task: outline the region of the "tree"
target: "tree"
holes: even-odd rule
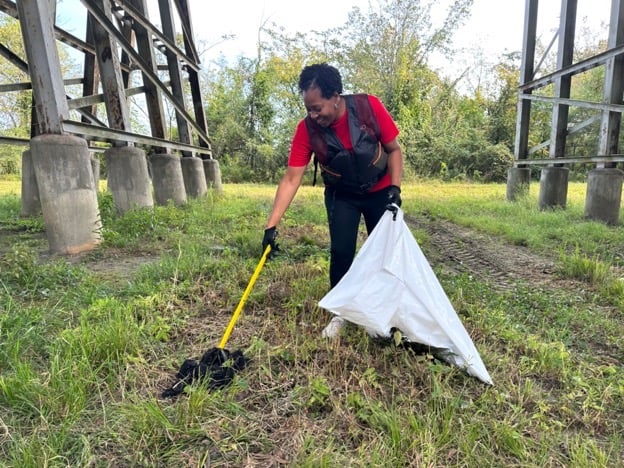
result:
[[[287,154],[287,147],[284,142],[283,133],[284,119],[278,115],[280,87],[282,83],[278,67],[280,62],[272,59],[267,61],[240,58],[234,66],[223,64],[212,70],[206,81],[207,120],[215,154],[224,164],[223,173],[224,179],[238,181],[245,180],[256,181],[275,180],[280,169],[284,166]],[[280,149],[284,152],[283,158],[277,153]]]
[[[519,70],[518,65],[520,58],[518,53],[511,53],[503,56],[502,61],[492,67],[492,75],[495,76],[494,87],[487,102],[486,107],[489,120],[488,135],[488,140],[494,144],[505,144],[512,152],[514,148],[515,128],[517,107],[519,76]]]
[[[28,138],[30,134],[30,124],[32,103],[30,90],[7,92],[0,94],[0,135],[18,138]],[[7,49],[21,58],[25,55],[18,21],[3,14],[0,18],[0,42]],[[9,173],[19,173],[21,154],[24,147],[3,145],[0,152],[0,174]],[[18,68],[4,57],[0,55],[0,81],[4,83],[24,83],[29,81],[28,75],[25,71]]]
[[[305,114],[297,87],[298,74],[307,60],[323,60],[327,56],[313,43],[315,35],[296,34],[292,36],[285,35],[275,24],[260,28],[268,40],[259,42],[257,56],[253,59],[240,57],[234,65],[221,62],[205,73],[208,126],[216,155],[224,163],[223,176],[225,180],[277,181],[286,164],[291,138],[297,123]]]
[[[428,60],[434,52],[449,54],[453,32],[468,16],[473,0],[455,0],[449,7],[445,17],[438,26],[432,23],[432,10],[439,2],[415,0],[389,0],[379,3],[377,11],[370,8],[365,15],[357,7],[350,13],[346,33],[336,29],[335,34],[343,34],[346,39],[336,55],[344,57],[341,62],[346,71],[345,76],[353,91],[364,90],[378,95],[398,122],[401,130],[401,140],[409,167],[422,175],[452,177],[477,177],[487,180],[502,180],[513,157],[509,148],[495,146],[500,141],[488,139],[489,117],[487,111],[488,101],[478,88],[472,98],[461,95],[457,90],[457,82],[442,78],[428,66]]]
[[[0,94],[0,130],[4,136],[27,138],[30,134],[31,92],[27,90],[4,93]],[[0,41],[6,48],[19,57],[25,56],[19,22],[6,15],[1,15],[0,20]],[[5,58],[0,56],[0,80],[4,83],[24,83],[29,81],[28,73],[15,65]]]
[[[432,9],[440,3],[434,0],[381,0],[375,9],[371,4],[365,13],[356,7],[349,13],[347,24],[343,27],[330,31],[339,45],[332,55],[340,61],[345,80],[351,87],[351,91],[364,91],[378,95],[394,115],[401,105],[410,107],[427,96],[435,84],[436,77],[428,67],[428,60],[433,52],[448,53],[453,30],[467,18],[473,0],[454,0],[448,8],[446,16],[438,26],[432,23]]]
[[[511,160],[509,129],[514,127],[515,114],[509,125],[509,112],[502,112],[511,99],[512,79],[498,101],[492,101],[478,89],[471,98],[457,91],[458,80],[450,81],[429,68],[428,59],[433,52],[448,53],[453,32],[468,15],[473,0],[454,0],[440,25],[432,25],[432,10],[438,2],[415,0],[385,0],[378,3],[378,9],[369,8],[365,15],[357,6],[349,13],[349,22],[340,28],[289,36],[276,26],[264,26],[262,31],[269,40],[258,43],[258,53],[255,59],[240,59],[235,66],[214,70],[206,100],[208,104],[208,122],[216,153],[226,164],[223,172],[226,179],[234,174],[247,180],[274,180],[285,165],[291,137],[296,124],[305,114],[297,88],[298,74],[305,64],[324,61],[334,64],[341,70],[346,92],[368,92],[379,96],[396,120],[401,130],[400,138],[406,159],[406,171],[428,176],[475,177],[485,180],[503,180]],[[489,125],[494,114],[498,120],[495,126]]]

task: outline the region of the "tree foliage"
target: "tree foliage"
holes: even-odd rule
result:
[[[31,104],[31,91],[23,90],[0,94],[0,134],[3,136],[19,138],[28,138],[30,134]],[[0,15],[0,42],[10,51],[19,56],[24,56],[24,50],[18,21],[6,15]],[[0,174],[9,173],[19,173],[20,157],[23,147],[3,145],[0,151]],[[13,65],[9,60],[0,55],[0,83],[17,83],[29,81],[28,74]]]
[[[289,36],[275,24],[263,30],[268,40],[259,43],[258,56],[253,60],[240,60],[232,67],[226,65],[219,70],[212,70],[210,79],[217,87],[210,87],[206,97],[211,135],[216,142],[215,149],[226,168],[223,172],[226,178],[237,179],[243,176],[252,180],[274,180],[286,163],[290,139],[296,124],[305,114],[296,85],[299,71],[307,63],[326,61],[336,65],[342,72],[346,92],[367,92],[379,96],[399,124],[406,161],[406,171],[424,176],[475,177],[485,180],[503,180],[511,160],[511,140],[506,140],[513,125],[499,120],[499,137],[491,138],[492,129],[488,117],[488,106],[497,107],[481,95],[466,98],[456,90],[456,83],[448,81],[429,67],[428,60],[433,53],[450,54],[452,34],[468,16],[473,0],[454,0],[441,20],[435,23],[432,19],[437,2],[418,0],[386,0],[370,5],[366,11],[358,7],[353,8],[344,27]],[[270,144],[274,151],[258,152],[260,144]],[[511,95],[506,95],[498,104],[504,107]],[[244,126],[249,119],[255,120],[255,125]],[[261,120],[259,112],[267,118]],[[227,111],[222,105],[227,102]]]
[[[342,73],[346,92],[365,92],[378,95],[395,119],[401,131],[399,138],[404,151],[406,175],[449,178],[472,178],[484,181],[504,181],[513,158],[520,56],[517,52],[503,55],[494,63],[488,63],[480,53],[475,53],[471,65],[453,80],[431,66],[432,56],[452,57],[452,36],[470,16],[473,0],[448,0],[441,5],[437,0],[371,0],[365,7],[353,6],[344,25],[327,30],[290,33],[276,24],[265,23],[259,28],[256,57],[238,57],[233,63],[223,59],[202,70],[203,95],[212,147],[226,181],[277,182],[285,167],[294,128],[305,112],[297,87],[298,74],[304,65],[316,62],[328,62],[338,67]],[[0,132],[7,136],[28,137],[30,130],[31,97],[30,90],[0,94]],[[597,149],[599,111],[586,108],[570,108],[570,122],[590,131],[570,132],[566,150],[571,155],[589,155]],[[534,101],[531,110],[530,147],[535,147],[538,156],[546,156],[551,124],[551,103]],[[597,68],[576,76],[573,81],[572,98],[601,102],[605,69]],[[4,15],[0,20],[0,42],[19,56],[24,55],[19,22]],[[581,28],[580,46],[575,50],[575,61],[604,51],[605,43],[596,44],[595,33]],[[26,82],[28,75],[0,57],[0,77],[4,83]],[[544,52],[541,73],[551,72],[556,62],[543,44],[538,43],[538,54]],[[60,48],[63,69],[71,69],[72,63]],[[551,85],[538,90],[540,94],[553,95]],[[177,132],[172,118],[171,133]]]
[[[289,34],[276,25],[265,25],[259,30],[258,56],[249,62],[241,61],[231,68],[211,69],[212,79],[231,80],[236,76],[235,96],[226,98],[229,108],[219,110],[230,115],[229,129],[221,129],[223,118],[208,118],[212,136],[218,141],[235,132],[230,141],[220,141],[217,146],[228,168],[223,171],[225,178],[245,173],[252,180],[275,180],[285,165],[291,136],[296,124],[305,114],[296,86],[299,71],[306,64],[325,61],[337,66],[342,72],[346,92],[367,92],[379,96],[399,125],[407,175],[449,178],[471,178],[483,181],[504,181],[513,161],[520,59],[519,52],[506,53],[491,63],[476,50],[471,62],[457,78],[452,80],[430,66],[433,55],[453,56],[452,39],[456,30],[469,18],[473,0],[450,0],[444,12],[437,0],[378,0],[369,2],[367,7],[353,7],[344,26],[323,31]],[[569,134],[567,150],[569,154],[588,155],[597,148],[596,110],[575,108],[570,110],[570,122],[587,125],[588,131]],[[547,156],[547,142],[550,136],[552,104],[536,101],[532,103],[529,144],[539,158]],[[573,98],[600,102],[605,70],[596,68],[575,77],[573,81]],[[591,31],[581,28],[574,59],[579,60],[604,50]],[[553,70],[556,63],[550,50],[538,41],[538,56],[544,55],[540,73],[547,73]],[[244,122],[262,109],[267,114],[261,125],[254,127],[240,127]],[[210,108],[220,107],[221,96],[210,91],[205,95]],[[255,152],[259,143],[271,145],[272,151]],[[234,104],[249,99],[249,92],[257,94],[250,100],[255,106]],[[539,90],[539,94],[552,95],[552,85]],[[258,107],[262,99],[267,107]],[[248,84],[240,87],[240,79]]]
[[[16,91],[8,93],[3,93],[0,103],[0,130],[4,136],[27,137],[30,133],[30,120],[31,104],[30,91]],[[18,21],[6,15],[0,15],[0,42],[9,50],[18,56],[24,57],[24,50]],[[27,72],[18,68],[5,58],[0,55],[0,80],[4,83],[13,83],[28,82],[29,78]]]

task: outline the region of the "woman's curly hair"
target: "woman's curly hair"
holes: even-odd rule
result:
[[[301,93],[315,87],[319,88],[321,92],[321,96],[327,100],[336,94],[342,94],[343,90],[342,79],[339,71],[334,67],[325,63],[307,65],[302,71],[299,78],[298,86]]]

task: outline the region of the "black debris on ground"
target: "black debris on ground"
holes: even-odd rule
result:
[[[235,372],[244,369],[248,363],[248,360],[239,349],[233,352],[216,347],[210,349],[203,354],[200,360],[192,359],[188,359],[184,361],[176,375],[176,383],[169,388],[163,391],[161,396],[164,398],[169,398],[177,396],[181,394],[186,386],[197,382],[201,382],[205,384],[209,390],[213,390],[224,387],[230,384],[234,378]]]
[[[447,350],[416,342],[409,341],[396,327],[391,328],[389,336],[386,337],[382,336],[376,337],[372,339],[375,344],[382,347],[386,347],[391,346],[404,349],[411,351],[415,355],[428,357],[430,360],[441,363],[445,363],[444,359],[440,356],[449,351]]]

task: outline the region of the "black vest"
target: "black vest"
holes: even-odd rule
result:
[[[350,135],[353,150],[346,150],[331,127],[323,128],[317,124],[308,116],[305,121],[313,151],[315,155],[315,180],[316,178],[316,165],[320,166],[323,180],[326,186],[351,193],[362,194],[367,193],[381,178],[387,171],[387,156],[380,142],[380,131],[366,94],[342,95],[345,100]]]

